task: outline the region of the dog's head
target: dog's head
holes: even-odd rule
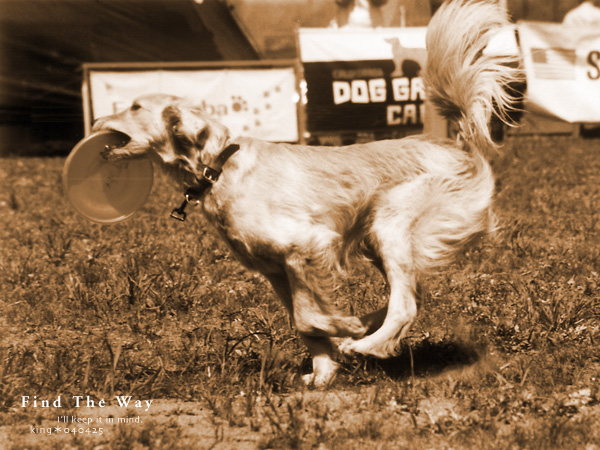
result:
[[[110,130],[122,132],[130,137],[130,141],[123,147],[111,149],[105,156],[109,159],[129,158],[139,156],[149,156],[164,166],[185,185],[193,184],[202,164],[210,165],[226,145],[229,135],[227,128],[206,115],[201,108],[187,100],[175,96],[160,94],[153,94],[141,97],[135,100],[130,108],[110,116],[101,117],[94,123],[93,131]]]

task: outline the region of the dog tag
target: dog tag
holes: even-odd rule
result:
[[[187,214],[185,213],[185,209],[189,202],[186,198],[183,203],[177,208],[173,209],[170,215],[170,217],[174,219],[182,222],[186,220]]]

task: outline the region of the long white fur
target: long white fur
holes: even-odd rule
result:
[[[512,98],[510,94],[509,84],[521,77],[520,70],[516,67],[517,57],[510,55],[502,56],[485,54],[484,51],[493,35],[509,23],[506,10],[497,2],[492,1],[462,0],[455,0],[444,3],[429,23],[426,39],[428,61],[424,75],[429,99],[438,107],[440,112],[447,118],[458,122],[460,136],[466,141],[470,141],[478,152],[485,152],[495,147],[489,132],[488,124],[493,108],[502,119],[508,122],[508,113],[512,108]]]
[[[482,54],[492,32],[507,23],[505,13],[494,3],[457,0],[444,4],[432,20],[427,37],[429,59],[425,72],[430,98],[446,117],[459,121],[459,142],[429,140],[419,137],[327,148],[271,143],[244,137],[230,138],[227,128],[206,116],[188,100],[162,95],[140,97],[131,109],[98,120],[94,129],[114,129],[132,137],[128,145],[114,150],[106,157],[117,158],[149,153],[184,186],[193,186],[199,176],[199,163],[213,164],[226,144],[235,143],[241,147],[223,166],[222,174],[203,198],[203,212],[243,264],[262,273],[270,282],[292,317],[313,358],[313,372],[304,379],[321,387],[330,383],[336,372],[333,337],[342,338],[337,349],[346,354],[356,353],[384,358],[394,355],[415,317],[419,280],[430,271],[438,269],[469,243],[495,226],[490,206],[495,182],[484,154],[494,147],[487,128],[494,104],[501,114],[510,109],[510,99],[503,87],[517,76],[505,58],[495,59]],[[335,285],[344,277],[344,269],[355,257],[366,258],[379,268],[390,285],[390,297],[385,307],[361,318],[348,316],[337,310],[331,298]]]

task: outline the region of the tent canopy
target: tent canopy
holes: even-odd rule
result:
[[[0,0],[0,125],[25,124],[35,129],[33,133],[41,133],[40,139],[51,139],[64,128],[77,129],[78,138],[83,133],[81,97],[82,64],[92,62],[212,61],[257,59],[258,55],[240,30],[225,4],[216,0],[199,3],[188,0]]]

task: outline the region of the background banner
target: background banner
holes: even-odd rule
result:
[[[422,129],[425,109],[425,91],[420,74],[426,60],[425,43],[425,27],[407,28],[353,29],[299,29],[299,49],[306,82],[306,128],[308,132],[336,132],[369,130]]]
[[[294,68],[235,69],[231,68],[206,69],[198,68],[183,70],[143,69],[117,70],[89,66],[87,80],[88,101],[90,123],[96,118],[117,112],[129,107],[134,99],[141,95],[152,93],[164,93],[192,98],[202,105],[207,114],[214,117],[229,128],[232,135],[245,135],[272,141],[294,142],[298,140],[297,104],[299,99]]]
[[[600,122],[600,28],[572,27],[561,24],[534,22],[519,22],[518,27],[521,47],[527,79],[527,91],[528,107],[535,111],[541,112],[561,119],[571,123],[589,123]]]

